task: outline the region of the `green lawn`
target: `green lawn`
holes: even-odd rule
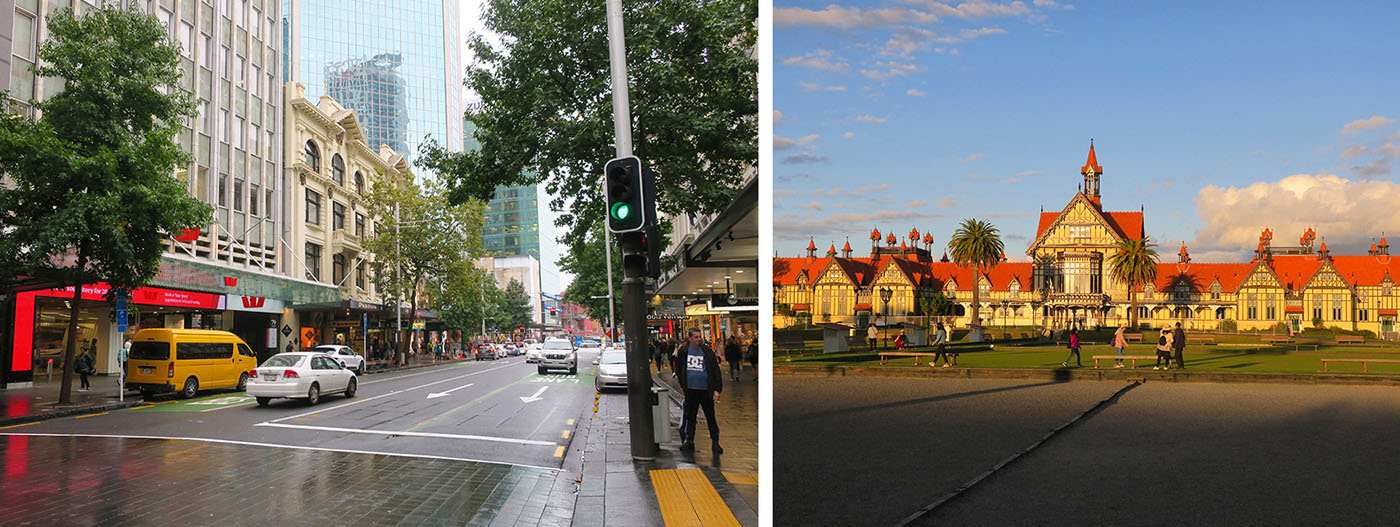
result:
[[[1400,359],[1400,348],[1388,344],[1364,345],[1324,345],[1317,351],[1293,351],[1292,345],[1255,350],[1225,346],[1207,346],[1205,352],[1198,346],[1191,346],[1184,355],[1188,370],[1200,371],[1292,373],[1316,373],[1322,371],[1321,358],[1377,358]],[[982,368],[1058,369],[1069,351],[1061,346],[1026,346],[962,353],[957,360],[960,367]],[[780,354],[774,358],[774,365],[812,365],[880,366],[877,355],[866,352],[785,358]],[[1088,345],[1080,349],[1085,368],[1093,368],[1093,355],[1114,355],[1116,351],[1107,345]],[[1400,364],[1368,364],[1369,373],[1400,374]],[[1329,372],[1361,372],[1361,363],[1334,363],[1329,365]],[[1130,355],[1155,355],[1155,347],[1147,344],[1132,344],[1126,353]],[[889,366],[913,366],[913,357],[889,360]],[[1153,360],[1138,360],[1139,369],[1152,368]],[[1101,361],[1101,367],[1112,369],[1112,360]]]

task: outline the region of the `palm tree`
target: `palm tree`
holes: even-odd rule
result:
[[[1149,237],[1145,236],[1140,239],[1126,239],[1119,243],[1114,254],[1110,255],[1108,261],[1111,276],[1117,281],[1128,286],[1131,309],[1130,318],[1130,326],[1136,330],[1138,326],[1136,289],[1142,285],[1155,281],[1157,272],[1158,256]]]
[[[974,268],[976,272],[973,279],[972,287],[973,303],[970,315],[971,326],[980,327],[980,275],[1000,262],[1004,247],[999,235],[999,230],[987,222],[975,219],[966,219],[961,223],[949,243],[949,251],[953,261],[957,265]]]

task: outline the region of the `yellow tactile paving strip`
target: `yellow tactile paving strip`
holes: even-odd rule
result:
[[[699,468],[654,470],[650,474],[666,527],[693,526],[711,526],[736,527],[740,524],[709,481]]]
[[[756,473],[724,472],[722,472],[723,476],[732,484],[752,485],[759,485],[758,478]]]

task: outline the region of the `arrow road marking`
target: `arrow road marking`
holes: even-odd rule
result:
[[[528,403],[544,399],[540,395],[547,390],[548,386],[542,387],[536,392],[531,396],[527,397],[520,397],[523,403]]]
[[[468,384],[466,385],[441,392],[431,393],[427,395],[426,399],[431,399],[446,396],[455,391],[468,387],[473,386],[473,384]]]

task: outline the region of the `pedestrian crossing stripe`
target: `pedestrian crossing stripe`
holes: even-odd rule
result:
[[[699,468],[651,470],[650,475],[666,527],[681,526],[711,526],[736,527],[740,524],[703,472]]]

